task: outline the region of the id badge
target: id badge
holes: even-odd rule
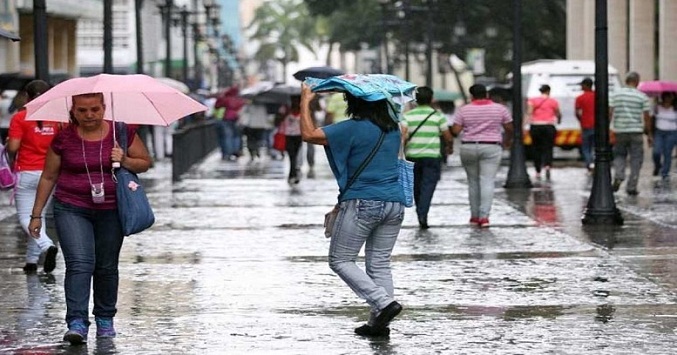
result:
[[[104,203],[105,201],[105,194],[103,186],[103,183],[98,183],[96,184],[92,184],[91,186],[91,190],[92,198],[93,202],[98,204],[100,203]]]

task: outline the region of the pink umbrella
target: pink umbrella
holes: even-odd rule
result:
[[[69,111],[72,104],[71,96],[88,93],[103,93],[106,106],[105,119],[124,122],[130,124],[153,125],[162,125],[166,126],[193,113],[208,110],[205,106],[177,90],[149,76],[140,74],[130,75],[121,75],[101,74],[96,76],[71,79],[57,85],[25,105],[27,109],[27,120],[33,120],[69,122],[70,118]]]
[[[672,81],[658,80],[653,81],[645,81],[640,83],[637,89],[649,95],[656,96],[660,95],[664,92],[677,92],[677,82]]]

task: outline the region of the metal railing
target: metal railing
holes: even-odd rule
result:
[[[199,162],[218,147],[216,121],[201,121],[200,122],[192,123],[176,130],[173,134],[172,176],[172,181],[181,181],[181,175],[188,171],[194,164]]]

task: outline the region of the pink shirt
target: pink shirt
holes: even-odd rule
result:
[[[539,125],[557,125],[557,118],[556,113],[559,109],[559,105],[557,101],[549,97],[543,96],[539,97],[528,99],[528,104],[533,107],[533,110],[531,118],[530,124]]]
[[[83,141],[77,132],[77,126],[69,125],[57,134],[53,140],[51,147],[55,153],[61,157],[61,163],[54,196],[58,201],[79,207],[100,210],[117,208],[115,183],[112,179],[112,162],[110,157],[113,146],[112,127],[102,141],[84,141],[84,146],[86,161],[83,157]],[[94,203],[91,194],[91,187],[85,164],[89,170],[89,176],[94,184],[104,182],[105,199],[104,203]],[[127,124],[128,148],[132,143],[136,129]],[[101,162],[99,156],[101,150]],[[104,123],[111,124],[106,120]]]
[[[512,118],[505,106],[495,103],[490,100],[474,100],[469,104],[461,107],[455,112],[454,123],[462,126],[463,135],[461,141],[502,142],[502,128],[503,124],[512,122]]]

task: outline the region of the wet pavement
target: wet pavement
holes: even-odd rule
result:
[[[429,217],[430,230],[419,230],[413,209],[408,209],[393,259],[396,297],[406,309],[393,323],[390,339],[367,339],[355,336],[352,329],[366,321],[367,308],[326,265],[328,242],[322,234],[322,218],[335,201],[337,190],[321,151],[315,177],[292,188],[286,184],[286,162],[265,160],[254,164],[222,162],[215,154],[185,176],[184,181],[172,184],[170,162],[161,162],[143,176],[158,222],[147,232],[125,239],[120,266],[121,279],[117,318],[118,338],[102,341],[91,336],[87,345],[74,347],[60,342],[64,331],[63,260],[60,254],[54,275],[25,275],[21,269],[25,247],[5,192],[0,195],[0,353],[41,354],[520,354],[672,354],[677,343],[677,216],[673,186],[658,186],[650,175],[650,160],[646,160],[638,197],[617,193],[617,202],[625,220],[624,226],[583,227],[580,220],[589,195],[590,178],[576,161],[559,161],[550,182],[535,181],[533,190],[502,189],[508,167],[501,168],[490,228],[483,231],[468,225],[467,188],[457,157],[452,158],[437,189]]]

